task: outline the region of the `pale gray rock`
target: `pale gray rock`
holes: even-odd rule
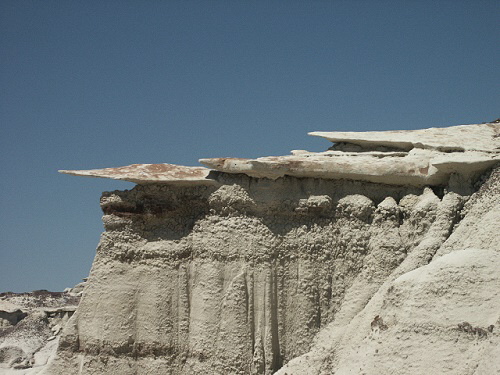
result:
[[[342,327],[334,322],[319,335],[311,351],[293,360],[281,369],[277,374],[388,374],[392,373],[399,374],[497,374],[500,370],[497,358],[500,341],[498,330],[500,319],[500,279],[496,271],[500,265],[500,253],[491,250],[471,249],[457,250],[395,279],[388,288],[383,288],[375,294],[370,302]]]
[[[341,314],[316,337],[310,351],[292,360],[277,373],[281,375],[293,373],[307,374],[358,374],[367,373],[426,374],[430,373],[451,374],[496,374],[500,372],[498,358],[500,343],[498,329],[500,322],[500,283],[496,270],[500,266],[498,222],[500,222],[500,168],[495,168],[471,199],[449,192],[433,210],[439,200],[433,199],[430,190],[424,205],[411,203],[412,210],[418,219],[425,212],[436,215],[425,237],[413,242],[418,244],[395,270],[365,301],[360,308],[350,311],[343,320]],[[351,288],[350,292],[356,296],[366,290],[365,286]],[[381,330],[378,323],[374,326],[375,317],[382,317],[385,327]],[[354,298],[348,297],[342,307],[346,307]],[[402,233],[411,233],[405,229]]]
[[[292,155],[263,157],[255,159],[229,158],[207,158],[198,160],[203,164],[214,170],[226,173],[242,173],[252,177],[275,179],[286,176],[328,179],[345,179],[387,184],[424,186],[433,185],[447,185],[451,175],[458,175],[465,182],[475,179],[480,174],[500,161],[500,124],[482,124],[418,130],[375,132],[312,132],[311,135],[320,136],[337,143],[331,150],[324,152],[310,152],[303,150],[292,151]],[[199,167],[190,167],[167,164],[135,164],[123,167],[88,170],[63,170],[59,172],[78,176],[97,177],[131,181],[139,184],[156,183],[187,185],[217,185],[217,177],[210,169]]]
[[[500,150],[500,144],[498,138],[500,135],[500,124],[489,123],[487,124],[481,124],[463,125],[440,128],[433,128],[414,130],[386,131],[364,132],[309,132],[310,135],[324,138],[336,143],[343,142],[361,146],[362,149],[373,149],[379,147],[386,147],[409,151],[415,148],[430,149],[443,152],[459,152],[470,151],[491,152],[498,153]]]
[[[348,179],[387,184],[424,186],[429,185],[446,185],[453,174],[458,174],[465,180],[471,180],[500,161],[500,124],[481,124],[407,131],[365,132],[313,132],[308,134],[323,137],[338,144],[331,151],[315,153],[302,150],[292,151],[292,155],[264,157],[255,159],[223,158],[200,159],[201,163],[213,169],[227,173],[243,173],[253,177],[275,179],[286,176],[332,179]]]
[[[202,161],[217,171],[209,176],[215,183],[154,183],[134,171],[138,185],[129,191],[104,193],[101,200],[105,228],[79,308],[62,330],[56,357],[46,365],[45,375],[104,374],[298,374],[497,374],[500,280],[496,271],[500,265],[498,232],[500,192],[496,125],[487,124],[454,129],[386,135],[384,139],[395,137],[389,144],[371,135],[346,136],[333,149],[323,153],[296,151],[291,156],[254,159],[210,159]],[[456,131],[475,142],[461,142]]]
[[[406,153],[394,153],[390,152],[386,154],[368,152],[355,154],[338,151],[330,151],[319,153],[312,153],[274,157],[263,157],[255,159],[223,158],[200,159],[201,163],[213,169],[227,173],[243,173],[253,177],[275,179],[287,176],[329,179],[345,179],[397,185],[413,185],[417,186],[434,185],[446,185],[451,175],[455,173],[461,175],[469,181],[500,161],[500,154],[478,152],[458,153],[445,153],[421,149],[414,149]]]

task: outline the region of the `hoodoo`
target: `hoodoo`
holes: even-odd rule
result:
[[[78,308],[64,328],[57,352],[45,369],[46,374],[386,374],[489,374],[499,373],[500,341],[500,239],[499,235],[500,209],[500,124],[489,123],[412,131],[310,133],[334,142],[326,152],[292,151],[293,155],[252,159],[214,158],[199,160],[209,168],[151,164],[83,171],[60,171],[74,175],[128,180],[138,184],[130,191],[103,192],[101,203],[105,228]]]

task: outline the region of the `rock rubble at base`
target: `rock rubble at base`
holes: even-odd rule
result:
[[[46,290],[39,290],[27,293],[14,293],[10,292],[0,293],[0,373],[25,370],[33,374],[44,368],[50,358],[55,354],[61,331],[69,319],[74,313],[80,301],[81,293],[80,287],[86,283],[80,283],[76,288],[69,288],[64,292],[50,292]]]
[[[452,173],[461,175],[463,180],[472,179],[500,161],[500,124],[489,124],[464,125],[442,128],[432,128],[420,130],[387,131],[373,132],[313,132],[308,134],[325,138],[335,144],[326,152],[292,151],[292,155],[263,157],[255,159],[229,158],[205,158],[198,161],[210,168],[181,166],[170,164],[135,164],[123,167],[88,170],[62,170],[59,172],[78,176],[97,177],[131,181],[138,184],[157,183],[184,185],[217,185],[217,175],[213,170],[226,173],[241,173],[251,177],[275,179],[287,176],[303,178],[344,179],[395,185],[434,186],[447,184]]]

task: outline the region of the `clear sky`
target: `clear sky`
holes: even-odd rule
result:
[[[75,284],[88,274],[102,228],[99,201],[101,191],[132,188],[133,183],[58,175],[57,169],[85,169],[120,166],[136,163],[170,163],[196,166],[198,158],[223,156],[248,157],[288,154],[291,149],[326,150],[330,143],[307,135],[307,131],[411,129],[485,122],[499,118],[500,56],[499,34],[500,2],[496,0],[320,1],[311,0],[145,1],[0,0],[0,290],[17,292],[44,289],[58,291]]]

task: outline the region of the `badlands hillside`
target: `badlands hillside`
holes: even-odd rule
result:
[[[83,171],[61,171],[73,175],[129,180],[138,184],[130,191],[104,192],[101,198],[104,230],[78,309],[65,324],[47,365],[11,371],[54,375],[133,374],[409,374],[500,374],[500,123],[491,123],[410,131],[367,132],[311,132],[334,143],[326,152],[291,151],[293,155],[252,159],[219,158],[199,160],[209,168],[151,164]],[[17,350],[0,337],[0,365],[3,353]],[[28,356],[18,344],[18,356]]]

